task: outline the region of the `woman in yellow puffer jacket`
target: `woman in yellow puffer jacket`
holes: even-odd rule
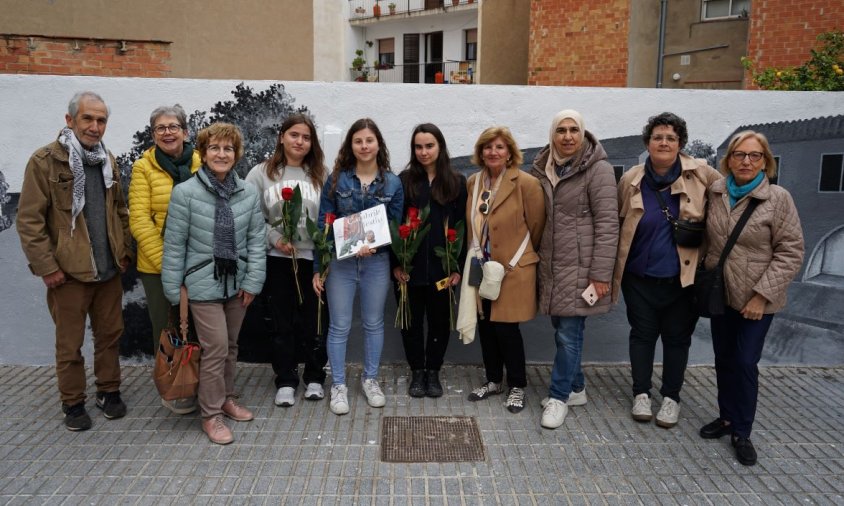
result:
[[[137,243],[137,266],[144,289],[153,332],[153,354],[158,350],[160,332],[167,325],[170,305],[163,293],[160,276],[162,260],[164,227],[171,193],[174,186],[191,178],[201,165],[200,155],[187,140],[188,134],[186,113],[180,105],[158,107],[150,115],[150,126],[155,144],[134,162],[129,190],[130,230]],[[171,402],[162,401],[167,407],[180,415],[195,410],[194,400],[182,402],[176,401]]]

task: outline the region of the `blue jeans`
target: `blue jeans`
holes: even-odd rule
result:
[[[334,384],[345,384],[345,366],[346,348],[351,327],[355,294],[359,293],[360,298],[361,318],[364,335],[364,364],[363,379],[377,378],[384,337],[384,319],[385,303],[390,284],[389,275],[389,256],[386,251],[367,258],[353,258],[332,261],[326,281],[326,291],[330,317],[327,340],[327,352]]]
[[[555,339],[557,349],[551,376],[551,382],[549,394],[551,398],[566,402],[572,391],[581,392],[585,387],[585,380],[581,367],[581,361],[584,336],[585,316],[559,317],[551,317],[552,324],[556,330]]]

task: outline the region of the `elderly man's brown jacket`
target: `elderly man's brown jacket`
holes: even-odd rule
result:
[[[29,262],[29,266],[33,274],[44,277],[61,269],[67,275],[84,282],[96,281],[97,273],[88,232],[83,213],[78,214],[75,228],[71,235],[71,213],[73,189],[73,175],[70,169],[67,151],[57,140],[35,151],[26,166],[20,197],[16,225],[22,248]],[[117,165],[112,156],[113,177],[114,183],[106,192],[106,214],[107,232],[112,255],[118,267],[122,259],[133,258],[128,222],[128,211],[121,188]]]

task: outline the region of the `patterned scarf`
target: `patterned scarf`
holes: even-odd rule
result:
[[[231,196],[237,189],[235,178],[230,170],[223,181],[219,181],[214,173],[203,165],[202,169],[205,173],[210,183],[212,191],[216,194],[215,221],[213,239],[213,252],[215,265],[214,278],[221,279],[224,286],[224,298],[228,300],[228,275],[234,276],[235,281],[234,289],[236,289],[237,260],[238,256],[235,244],[234,223],[233,213],[229,203]]]
[[[73,185],[71,227],[71,237],[75,226],[77,217],[83,210],[85,203],[85,179],[84,164],[92,166],[102,165],[104,185],[107,190],[114,184],[111,161],[103,143],[99,142],[93,149],[85,149],[78,140],[72,129],[64,127],[59,134],[58,141],[68,152],[69,164],[74,180]]]

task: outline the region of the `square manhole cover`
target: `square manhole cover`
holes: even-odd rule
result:
[[[413,463],[418,462],[444,462],[481,461],[485,460],[485,453],[477,422],[473,417],[437,416],[428,416],[400,417],[388,416],[382,418],[381,445],[381,461],[388,462]]]

